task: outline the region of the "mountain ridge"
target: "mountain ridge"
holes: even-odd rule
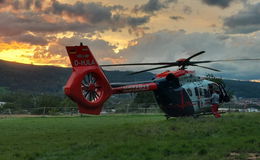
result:
[[[25,64],[0,60],[0,71],[1,75],[0,80],[0,87],[5,87],[12,91],[29,92],[41,94],[42,93],[50,93],[62,95],[63,91],[62,89],[71,74],[73,68],[66,68],[54,66],[41,66],[29,64]],[[237,97],[252,98],[260,98],[260,83],[245,81],[230,80],[224,79],[225,84],[227,89],[234,93]],[[132,72],[128,71],[108,71],[104,70],[105,73],[110,82],[124,82],[141,81],[148,80],[153,78],[154,74],[147,72],[139,74],[132,76],[127,75]]]

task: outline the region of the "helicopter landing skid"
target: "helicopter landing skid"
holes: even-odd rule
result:
[[[198,118],[199,116],[208,115],[213,115],[213,113],[211,112],[202,112],[204,113],[194,114],[193,113],[193,118]],[[227,112],[219,112],[219,114],[223,114]]]
[[[170,116],[166,114],[165,116],[167,120],[171,118]]]

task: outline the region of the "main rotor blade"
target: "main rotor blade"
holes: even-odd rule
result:
[[[193,58],[202,54],[206,52],[204,51],[200,51],[202,52],[199,52],[187,58],[186,61],[188,61]]]
[[[135,63],[119,64],[115,64],[103,65],[99,65],[102,67],[106,67],[121,66],[131,66],[146,65],[169,65],[174,66],[178,66],[181,64],[178,62],[160,62],[156,63]],[[199,52],[193,55],[186,59],[186,62],[193,58],[194,57],[195,57],[201,54],[205,53],[205,51],[200,51],[202,52]],[[203,63],[207,63],[209,62],[205,62]]]
[[[249,61],[260,60],[260,58],[250,59],[252,58],[247,58],[243,59],[233,59],[219,60],[214,60],[210,62],[225,62],[238,61]]]
[[[198,65],[193,64],[195,65],[190,65],[193,66],[200,67],[206,69],[212,70],[215,71],[220,72],[222,71],[212,68]]]
[[[256,61],[260,60],[260,58],[250,59],[252,58],[247,58],[243,59],[233,59],[219,60],[212,60],[198,61],[190,61],[189,64],[191,65],[201,63],[208,63],[221,62],[225,62],[240,61]]]
[[[172,65],[177,66],[178,63],[176,62],[160,62],[158,63],[135,63],[121,64],[116,64],[104,65],[100,65],[101,67],[105,67],[120,66],[130,66],[145,65]]]
[[[212,60],[198,61],[191,61],[186,64],[188,65],[192,65],[202,63],[209,63],[224,62],[230,62],[235,61],[233,62],[238,61],[256,61],[260,60],[260,58],[253,59],[247,58],[245,59],[234,59],[220,60]]]
[[[203,61],[192,61],[188,62],[188,65],[190,65],[202,63],[211,63],[213,61],[207,60]]]
[[[154,70],[159,69],[171,67],[173,67],[173,65],[167,65],[165,66],[157,67],[144,70],[143,70],[136,72],[131,73],[128,75],[133,75],[145,72]]]

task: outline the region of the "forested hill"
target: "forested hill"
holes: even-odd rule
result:
[[[44,93],[63,94],[62,88],[65,84],[71,73],[72,69],[70,68],[64,68],[49,66],[39,66],[9,62],[4,61],[0,60],[0,87],[5,87],[10,90],[15,91],[31,92],[40,93]],[[243,81],[225,80],[226,85],[228,89],[232,91],[237,97],[254,98],[260,98],[260,83],[249,82]],[[140,81],[152,79],[153,75],[152,73],[145,73],[139,74],[132,76],[127,75],[131,72],[119,71],[105,71],[105,75],[106,74],[110,82],[115,82]]]
[[[10,62],[0,60],[0,87],[5,87],[13,91],[24,91],[28,92],[47,93],[63,93],[62,89],[72,72],[72,68],[65,68],[50,66],[37,66],[33,65]],[[153,73],[144,73],[131,76],[127,75],[132,72],[114,71],[105,71],[105,75],[106,74],[110,82],[118,82],[137,81],[141,81],[148,80],[153,78]]]
[[[260,98],[260,83],[245,81],[228,80],[224,80],[224,81],[226,85],[226,89],[232,91],[237,97],[250,98]]]

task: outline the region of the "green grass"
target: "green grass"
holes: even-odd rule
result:
[[[198,160],[231,159],[245,159],[249,153],[260,153],[260,113],[235,113],[233,114],[226,114],[220,119],[216,119],[212,116],[208,116],[200,117],[195,119],[191,117],[175,118],[167,120],[161,115],[116,115],[102,116],[80,117],[53,117],[23,118],[6,118],[0,119],[0,160],[16,160],[14,159],[37,160],[100,160],[104,159],[117,160],[166,160],[179,159],[190,160],[194,159]],[[234,152],[240,155],[236,157],[230,157],[229,155]]]

